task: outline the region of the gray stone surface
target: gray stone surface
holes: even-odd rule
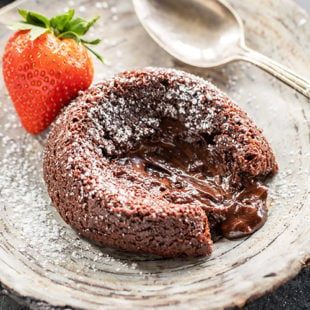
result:
[[[310,12],[310,1],[308,0],[295,0],[298,4],[309,12]]]

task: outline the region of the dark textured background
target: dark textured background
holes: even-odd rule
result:
[[[13,1],[11,0],[0,0],[0,5],[1,7]]]
[[[310,267],[306,267],[296,277],[273,292],[264,296],[257,300],[245,306],[242,310],[275,310],[273,309],[282,310],[310,310]],[[28,310],[28,307],[21,306],[15,301],[9,297],[1,294],[0,291],[0,310]],[[310,13],[310,0],[295,0],[301,5]],[[0,6],[6,5],[13,0],[0,0]]]

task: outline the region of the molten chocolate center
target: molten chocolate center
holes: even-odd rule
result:
[[[118,160],[120,164],[129,165],[138,173],[153,179],[154,188],[158,191],[158,195],[173,203],[180,204],[193,204],[198,205],[204,209],[209,219],[209,224],[212,229],[228,238],[238,238],[252,233],[264,224],[267,214],[266,202],[267,194],[266,188],[256,181],[248,181],[244,184],[232,184],[232,175],[228,173],[226,168],[214,151],[210,151],[209,145],[215,144],[211,137],[192,134],[178,121],[170,119],[164,119],[157,134],[141,142],[137,147],[124,157]]]

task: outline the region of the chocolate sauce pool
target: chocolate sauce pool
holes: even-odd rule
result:
[[[174,204],[193,204],[201,206],[208,216],[210,228],[214,231],[230,239],[241,237],[252,233],[261,227],[266,220],[267,214],[266,202],[267,194],[266,188],[257,181],[248,181],[243,184],[232,184],[232,175],[227,173],[227,171],[215,153],[210,151],[208,145],[214,143],[210,137],[203,137],[196,134],[191,135],[180,122],[170,119],[164,119],[157,134],[142,142],[125,157],[118,159],[119,163],[127,166],[129,165],[137,172],[155,180],[153,184],[158,190],[158,194]]]

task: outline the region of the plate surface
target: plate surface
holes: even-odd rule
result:
[[[34,307],[70,306],[86,309],[121,309],[171,308],[186,309],[192,305],[197,309],[212,309],[242,304],[275,288],[296,274],[310,256],[310,181],[310,104],[303,96],[251,65],[240,62],[228,65],[221,69],[203,70],[187,66],[176,61],[157,46],[144,31],[134,14],[131,1],[101,1],[65,0],[59,1],[22,1],[0,12],[0,50],[2,55],[4,45],[11,34],[4,25],[18,18],[14,6],[41,11],[49,15],[61,12],[73,6],[79,14],[86,17],[101,15],[101,19],[89,35],[106,39],[98,49],[108,60],[108,65],[103,65],[95,61],[96,81],[101,80],[123,70],[146,66],[175,67],[207,78],[224,90],[249,114],[264,131],[276,154],[281,170],[269,183],[271,205],[267,222],[258,232],[249,237],[234,241],[221,240],[215,244],[212,256],[206,258],[169,260],[128,253],[96,246],[83,239],[64,223],[50,203],[42,177],[42,152],[46,135],[32,136],[21,128],[1,78],[0,85],[0,282],[15,296]],[[254,1],[230,0],[231,4],[238,12],[245,23],[247,44],[310,79],[310,18],[290,0],[272,0]]]

